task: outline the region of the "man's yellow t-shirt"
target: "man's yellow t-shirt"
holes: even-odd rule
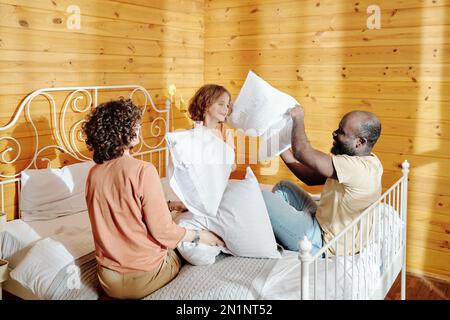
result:
[[[328,243],[334,237],[371,205],[381,196],[381,179],[383,172],[382,164],[376,155],[372,153],[370,156],[356,156],[340,155],[332,156],[333,164],[337,174],[337,179],[328,178],[324,186],[316,214],[316,218],[322,228],[324,244]],[[359,246],[360,229],[358,224],[355,233],[355,252],[359,251]],[[344,254],[344,238],[339,242],[338,249],[338,256]],[[347,253],[351,253],[352,243],[352,238],[347,236]],[[366,219],[362,223],[362,232],[363,240],[366,238]],[[329,251],[333,254],[336,254],[336,246]],[[371,228],[371,224],[369,220],[369,231]]]

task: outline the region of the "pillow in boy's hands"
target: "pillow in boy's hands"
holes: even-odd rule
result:
[[[170,154],[168,170],[168,174],[170,186],[175,194],[192,213],[201,216],[215,216],[219,207],[220,202],[228,181],[234,161],[234,150],[231,148],[208,129],[201,126],[193,129],[175,132],[167,132],[166,139]]]
[[[291,139],[292,121],[289,112],[298,102],[291,96],[275,88],[251,71],[249,71],[246,79],[233,105],[233,111],[228,118],[229,125],[237,129],[242,129],[245,135],[257,137],[261,137],[259,143],[259,160],[267,160],[283,152],[291,146]]]

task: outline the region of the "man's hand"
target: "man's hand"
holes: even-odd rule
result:
[[[311,169],[320,176],[327,178],[334,178],[337,176],[333,165],[331,156],[313,148],[310,143],[306,135],[304,119],[304,111],[303,107],[296,105],[291,111],[291,116],[293,120],[292,137],[292,148],[295,159],[305,166]]]
[[[290,114],[293,119],[304,119],[304,111],[303,107],[299,105],[295,105],[295,106],[292,110],[291,108]]]
[[[292,163],[296,163],[300,162],[296,160],[291,150],[289,148],[282,153],[280,155],[283,160],[286,164]]]
[[[171,201],[168,203],[169,211],[173,211],[184,212],[188,210],[181,201]]]

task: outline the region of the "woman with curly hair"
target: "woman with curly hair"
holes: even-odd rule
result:
[[[102,288],[110,297],[122,299],[133,299],[145,297],[169,282],[177,275],[181,265],[180,260],[174,250],[180,241],[200,242],[211,246],[224,245],[220,238],[205,229],[200,232],[183,228],[174,223],[165,199],[159,175],[153,164],[130,157],[130,149],[138,143],[142,111],[129,100],[118,100],[104,103],[95,108],[83,125],[87,146],[93,153],[93,158],[96,164],[91,169],[88,175],[86,185],[86,198],[95,246],[98,278]]]

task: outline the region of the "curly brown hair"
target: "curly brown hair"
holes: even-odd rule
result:
[[[228,90],[224,87],[219,85],[213,84],[208,84],[201,87],[194,95],[191,99],[188,109],[190,118],[194,121],[204,121],[205,119],[206,113],[211,105],[224,93],[227,93],[231,101],[231,95]]]
[[[121,99],[111,101],[98,105],[88,117],[82,127],[86,137],[85,141],[89,150],[93,152],[93,159],[95,163],[100,164],[107,160],[117,158],[123,155],[125,149],[130,147],[131,142],[136,138],[136,129],[142,118],[142,111],[129,99],[127,100]]]

